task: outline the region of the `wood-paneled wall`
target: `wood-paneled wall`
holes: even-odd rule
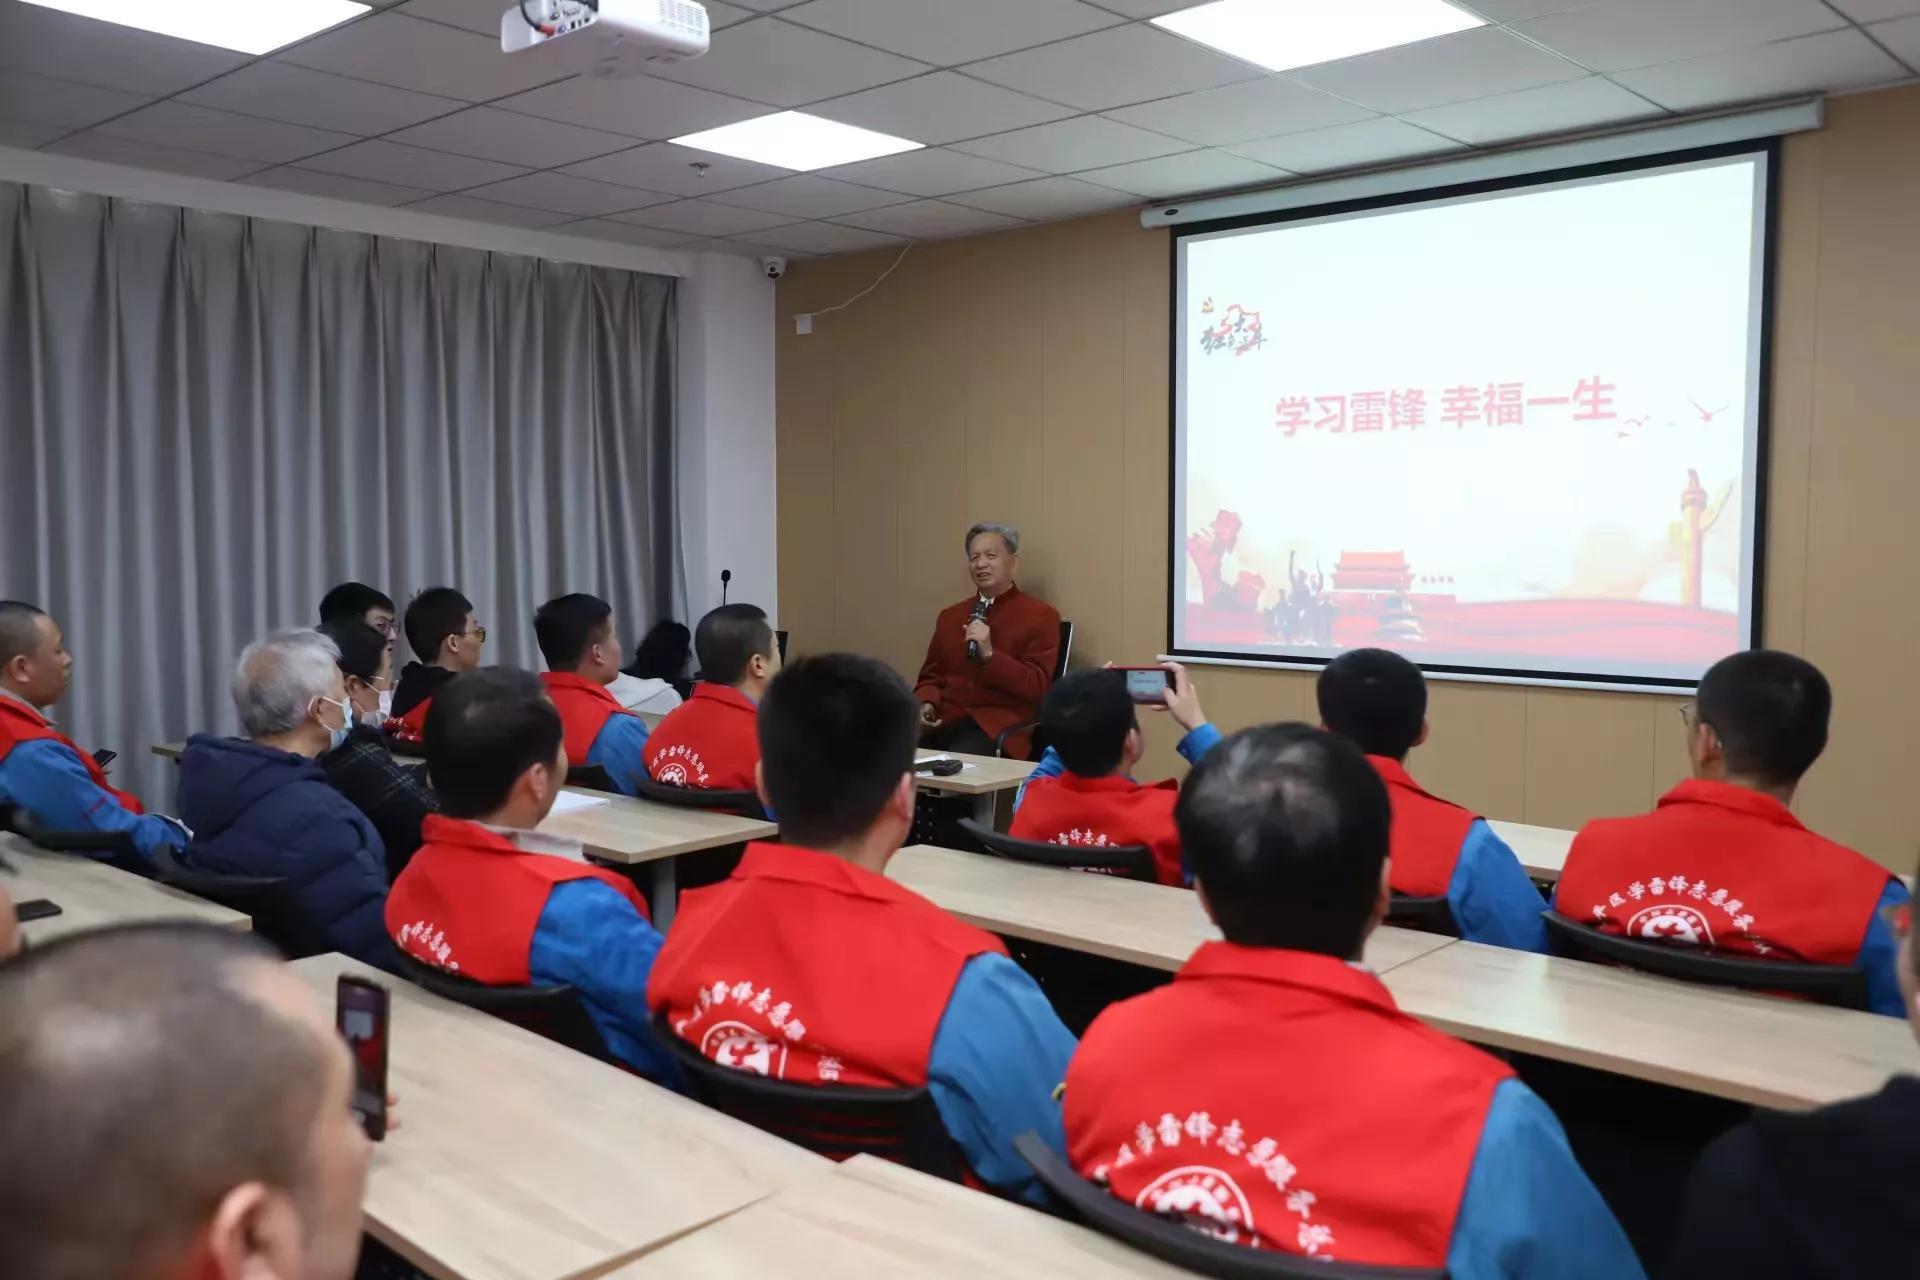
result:
[[[973,519],[1011,520],[1025,531],[1021,581],[1078,623],[1075,664],[1149,660],[1167,646],[1169,236],[1126,213],[916,247],[875,292],[797,336],[791,316],[836,304],[870,284],[896,250],[797,264],[779,286],[777,363],[779,614],[798,652],[845,648],[879,655],[912,677],[937,608],[968,593],[960,539]],[[1825,129],[1785,143],[1775,296],[1774,387],[1765,571],[1766,642],[1806,654],[1835,681],[1834,743],[1805,785],[1799,807],[1807,822],[1906,872],[1920,849],[1920,812],[1909,754],[1920,707],[1913,655],[1920,635],[1920,247],[1920,87],[1833,100]],[[1431,739],[1411,765],[1428,786],[1492,816],[1560,826],[1645,808],[1687,768],[1674,698],[1434,682]],[[1314,715],[1310,675],[1208,667],[1199,673],[1205,706],[1221,728]],[[1172,730],[1156,727],[1147,771],[1173,771]]]

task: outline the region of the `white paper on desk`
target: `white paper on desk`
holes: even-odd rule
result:
[[[556,797],[549,815],[555,815],[602,806],[609,803],[608,797],[588,795],[566,790],[562,790]]]

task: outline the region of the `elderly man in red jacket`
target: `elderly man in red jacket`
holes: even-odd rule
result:
[[[978,523],[968,531],[965,545],[974,594],[940,612],[916,686],[924,739],[933,748],[985,755],[994,755],[997,736],[1009,727],[1036,721],[1039,702],[1050,686],[1059,651],[1060,616],[1052,606],[1021,591],[1015,583],[1019,560],[1019,529],[1006,524]],[[1009,742],[1009,754],[1023,753],[1025,741]]]

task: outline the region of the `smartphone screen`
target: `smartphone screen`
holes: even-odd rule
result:
[[[1164,702],[1169,683],[1169,673],[1163,668],[1141,668],[1125,670],[1128,693],[1135,703],[1157,703]]]
[[[352,1105],[370,1139],[378,1141],[384,1138],[386,1116],[389,1001],[386,988],[363,979],[342,975],[337,984],[336,1026],[351,1050],[355,1071]]]

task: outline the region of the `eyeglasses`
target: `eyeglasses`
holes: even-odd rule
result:
[[[462,635],[473,635],[479,643],[484,644],[487,637],[487,629],[483,626],[477,624],[471,632],[461,632]]]

